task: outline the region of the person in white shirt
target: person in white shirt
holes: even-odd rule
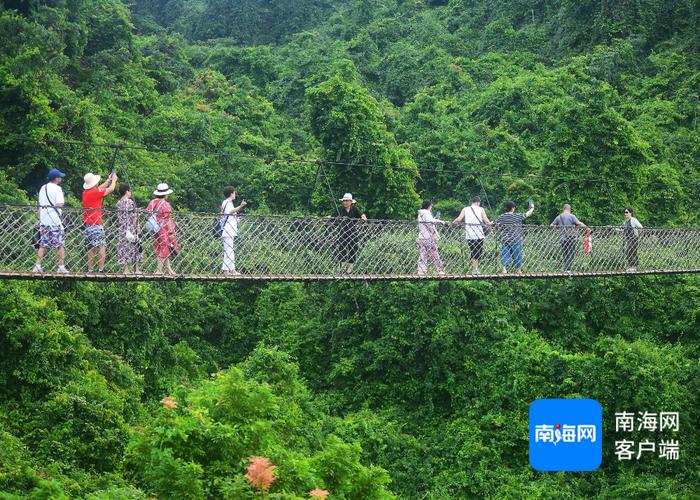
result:
[[[222,241],[224,249],[224,256],[222,266],[222,272],[225,274],[240,275],[240,272],[236,271],[235,266],[235,256],[234,247],[235,239],[238,235],[238,230],[237,226],[238,222],[236,214],[247,205],[244,199],[238,207],[234,206],[234,202],[236,198],[236,190],[231,186],[226,186],[223,191],[225,198],[221,205],[220,211],[221,215],[220,224],[222,224]]]
[[[444,274],[444,265],[440,257],[437,246],[437,241],[440,237],[436,227],[437,224],[444,224],[444,222],[434,217],[431,212],[433,203],[429,200],[423,200],[422,207],[418,212],[418,216],[419,232],[417,242],[419,254],[418,265],[418,274],[423,275],[427,274],[427,270],[428,260],[430,260],[440,276]]]
[[[472,274],[479,275],[479,262],[482,256],[485,237],[484,228],[492,224],[485,211],[480,205],[480,198],[474,195],[471,206],[463,208],[459,215],[453,222],[453,224],[458,224],[464,221],[466,237],[470,250],[471,258]]]
[[[628,271],[636,271],[638,264],[638,246],[640,233],[643,227],[639,220],[634,215],[632,208],[625,208],[624,213],[625,221],[623,225],[625,244],[625,251],[628,262]]]
[[[64,273],[68,272],[65,266],[65,251],[64,247],[65,235],[61,209],[64,205],[64,195],[60,185],[65,174],[55,168],[49,171],[48,176],[49,182],[42,186],[39,192],[38,202],[39,208],[39,224],[40,238],[36,261],[31,272],[42,272],[41,262],[49,249],[56,249],[58,254],[58,272]]]

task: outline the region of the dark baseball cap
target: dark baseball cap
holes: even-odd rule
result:
[[[65,178],[66,174],[55,168],[54,168],[49,171],[47,176],[49,180],[52,180],[58,177]]]

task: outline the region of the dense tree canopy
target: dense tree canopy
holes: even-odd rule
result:
[[[328,490],[331,498],[690,498],[698,495],[700,460],[700,279],[668,276],[527,282],[331,284],[126,284],[27,282],[0,282],[0,496],[10,498],[257,498],[261,492],[245,474],[260,466],[276,477],[265,494],[272,498],[308,498],[312,489]],[[33,203],[50,167],[64,170],[68,204],[77,205],[85,172],[108,173],[113,161],[141,207],[159,181],[175,187],[172,203],[178,209],[216,211],[225,185],[234,185],[252,213],[329,215],[337,197],[350,190],[370,218],[414,218],[421,198],[431,198],[443,213],[455,216],[472,195],[481,195],[489,215],[498,215],[507,200],[536,202],[535,223],[548,223],[567,201],[587,224],[621,224],[623,206],[633,207],[644,225],[700,225],[700,2],[696,0],[581,1],[567,0],[300,0],[7,0],[0,3],[0,203]],[[603,404],[605,429],[614,428],[614,411],[680,411],[680,460],[618,461],[606,437],[602,469],[592,474],[544,474],[529,468],[527,452],[528,405],[543,397],[592,397]],[[149,149],[117,149],[80,143],[142,145]],[[271,472],[250,457],[265,457],[276,468]]]

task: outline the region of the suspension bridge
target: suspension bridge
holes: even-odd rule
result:
[[[364,222],[333,218],[245,215],[237,217],[237,236],[232,240],[237,274],[225,274],[221,272],[224,252],[222,239],[217,237],[212,229],[220,214],[177,211],[171,213],[179,255],[171,257],[173,273],[156,273],[157,261],[153,236],[141,231],[137,242],[142,258],[139,273],[125,273],[118,259],[118,246],[124,243],[117,210],[103,209],[107,254],[105,272],[88,272],[83,232],[82,208],[63,208],[62,218],[65,229],[65,266],[68,272],[57,272],[58,251],[49,249],[43,261],[42,272],[32,272],[37,252],[32,238],[38,227],[38,210],[36,206],[0,205],[0,279],[94,280],[99,281],[143,280],[251,281],[396,280],[466,280],[521,279],[700,272],[700,228],[644,228],[635,242],[638,253],[638,264],[631,269],[625,252],[629,242],[621,227],[592,227],[589,251],[584,250],[585,228],[567,228],[574,259],[571,272],[564,272],[560,229],[528,224],[523,226],[523,272],[501,274],[500,227],[494,227],[485,240],[479,266],[480,274],[472,274],[469,244],[465,237],[465,225],[437,224],[437,247],[444,266],[444,274],[429,266],[428,273],[418,274],[418,222],[403,220],[371,220]],[[138,229],[143,227],[151,213],[137,210],[134,215]],[[347,258],[349,245],[356,256],[352,272],[340,261]]]

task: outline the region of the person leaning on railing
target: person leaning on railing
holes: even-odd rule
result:
[[[465,225],[465,236],[470,249],[471,258],[472,274],[476,275],[480,274],[479,267],[479,263],[482,257],[485,237],[485,228],[489,231],[492,224],[485,211],[481,206],[481,202],[480,197],[475,196],[471,198],[472,203],[471,206],[463,208],[459,215],[453,222],[453,224],[458,224],[464,221]]]
[[[37,257],[31,272],[38,273],[42,272],[41,262],[49,249],[56,249],[58,254],[58,266],[57,271],[61,273],[67,273],[68,271],[65,266],[65,250],[64,246],[65,236],[65,230],[62,220],[62,208],[64,204],[64,195],[60,185],[66,174],[53,167],[48,173],[48,183],[42,186],[39,192],[38,202],[39,210],[39,236]]]
[[[436,225],[446,223],[434,217],[431,212],[433,203],[429,200],[423,200],[422,207],[418,212],[418,217],[419,231],[417,243],[419,253],[418,264],[418,275],[425,275],[427,272],[427,266],[429,258],[439,275],[444,275],[444,265],[440,257],[437,246],[437,242],[439,235]]]
[[[625,243],[625,251],[628,263],[628,271],[636,271],[638,264],[638,245],[640,233],[643,227],[639,220],[635,217],[632,208],[626,208],[624,212],[625,220],[623,227],[623,232]]]
[[[343,269],[347,263],[347,274],[352,273],[354,264],[359,250],[359,244],[358,229],[356,224],[357,220],[367,221],[367,217],[354,205],[356,202],[351,193],[345,193],[341,200],[342,206],[337,209],[337,217],[342,218],[339,228],[339,235],[337,243],[337,256],[341,273]]]

